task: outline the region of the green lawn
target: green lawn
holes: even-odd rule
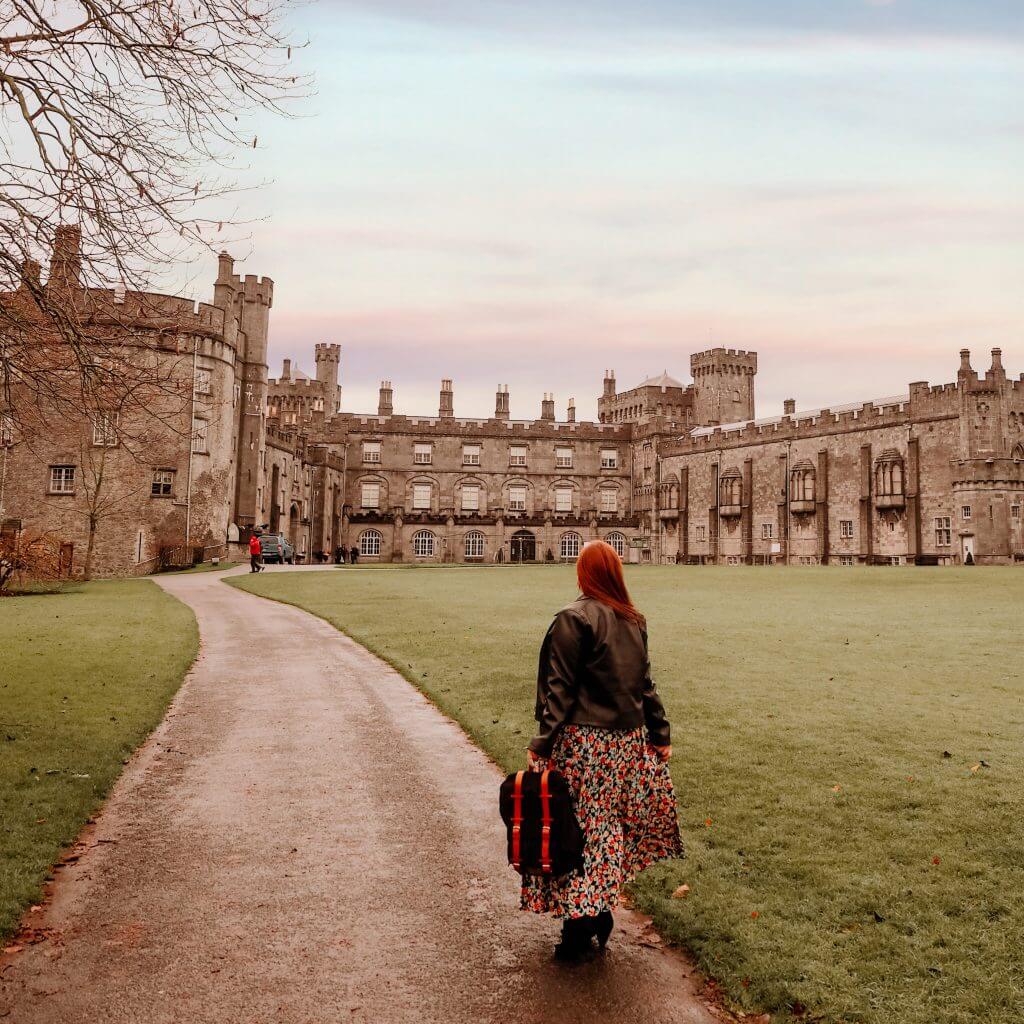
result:
[[[198,635],[192,612],[148,580],[88,583],[65,593],[0,598],[0,939],[12,932],[24,907],[39,897],[44,876],[105,797],[127,757],[158,723],[198,650]]]
[[[649,616],[654,670],[674,725],[674,768],[688,859],[654,868],[637,884],[637,897],[667,935],[685,945],[743,1008],[787,1015],[805,1006],[811,1019],[878,1024],[1019,1024],[1024,1014],[1024,572],[1013,569],[725,569],[664,567],[630,570],[634,599]],[[531,731],[536,653],[551,614],[575,596],[573,570],[561,567],[511,568],[467,572],[283,573],[231,581],[255,593],[308,607],[390,661],[462,725],[506,770],[521,766]],[[688,900],[672,900],[669,895],[684,880],[692,888]]]

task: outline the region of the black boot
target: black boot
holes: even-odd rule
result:
[[[578,963],[588,958],[593,952],[593,946],[591,940],[594,933],[594,918],[566,918],[563,922],[561,941],[556,945],[554,953],[555,959],[561,962],[572,963]]]
[[[604,951],[609,937],[614,927],[614,919],[611,911],[602,911],[595,919],[595,930],[594,934],[598,942],[601,951]]]

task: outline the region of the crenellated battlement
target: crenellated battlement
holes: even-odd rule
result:
[[[757,371],[758,361],[757,353],[753,351],[718,347],[692,354],[690,360],[691,372],[695,380],[713,373],[721,374],[754,375]]]
[[[603,424],[590,421],[562,422],[543,420],[468,419],[451,417],[416,417],[404,415],[381,415],[342,413],[332,419],[327,428],[330,442],[350,434],[404,434],[440,437],[526,439],[593,439],[627,441],[633,437],[632,425],[628,424]]]

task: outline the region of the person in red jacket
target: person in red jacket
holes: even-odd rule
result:
[[[262,553],[260,537],[259,531],[252,533],[249,544],[250,560],[250,572],[257,573],[262,570]]]

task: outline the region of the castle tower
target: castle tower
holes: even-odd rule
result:
[[[1006,429],[1009,382],[1002,361],[1001,349],[996,348],[991,351],[991,367],[983,377],[971,368],[969,349],[960,350],[961,364],[958,374],[961,414],[961,459],[1003,457],[1007,456],[1008,440]]]
[[[449,418],[454,416],[453,401],[453,387],[451,379],[442,379],[441,386],[439,408],[439,416],[442,418]]]
[[[754,380],[757,370],[757,353],[740,350],[717,348],[691,355],[691,370],[694,380],[694,418],[697,425],[709,425],[729,423],[753,419],[755,415],[755,401]]]
[[[501,420],[508,420],[510,417],[510,400],[509,396],[508,385],[504,385],[496,392],[495,418]]]
[[[541,414],[541,420],[548,421],[555,421],[555,406],[553,394],[545,393],[542,403]]]
[[[323,386],[325,403],[325,418],[333,417],[340,409],[341,391],[339,384],[340,355],[341,349],[339,344],[331,344],[319,343],[315,345],[316,379]]]
[[[378,408],[378,416],[393,416],[393,393],[392,382],[389,380],[383,380],[380,386]]]

